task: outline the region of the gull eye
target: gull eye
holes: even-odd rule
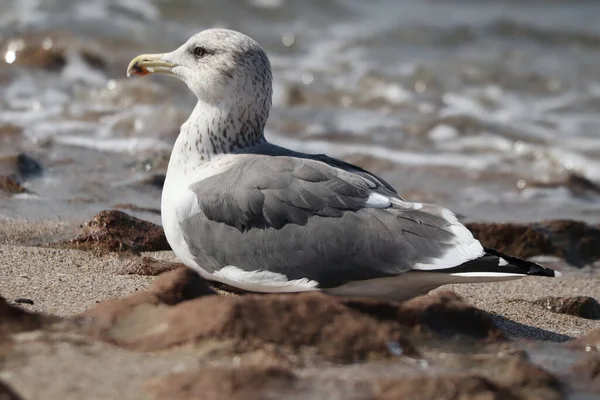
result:
[[[208,52],[204,47],[198,46],[193,49],[193,53],[196,58],[201,58],[205,56]]]

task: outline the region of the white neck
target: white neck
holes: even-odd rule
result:
[[[180,173],[186,173],[191,171],[220,154],[236,153],[265,142],[263,131],[264,122],[259,115],[252,119],[248,109],[241,112],[237,109],[230,109],[215,106],[199,101],[188,119],[182,126],[178,137],[173,148],[169,165],[169,170],[176,170]]]

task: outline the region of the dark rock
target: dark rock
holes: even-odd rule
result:
[[[19,178],[23,180],[42,175],[43,171],[43,168],[41,164],[31,156],[25,153],[21,153],[16,156],[16,160],[17,172]]]
[[[19,298],[15,300],[15,303],[22,304],[34,305],[34,301],[30,299],[26,298]]]
[[[361,300],[351,299],[344,300],[345,304],[352,308],[375,317],[381,320],[390,320],[397,321],[405,326],[412,327],[423,326],[438,333],[446,335],[463,335],[477,338],[500,339],[504,337],[489,315],[483,311],[466,304],[461,298],[451,291],[440,291],[428,295],[415,298],[399,304],[379,302],[374,300],[360,299]]]
[[[1,381],[0,382],[0,400],[21,400],[22,398],[11,388],[6,384]]]
[[[109,251],[130,251],[137,252],[171,250],[164,234],[162,227],[152,223],[138,219],[120,211],[110,210],[112,211],[102,211],[85,224],[83,234],[72,240],[51,244],[56,247],[64,247],[104,252]]]
[[[8,335],[15,333],[39,329],[46,324],[54,322],[58,320],[58,318],[39,314],[27,311],[19,307],[9,304],[4,298],[0,297],[0,342]]]
[[[536,300],[533,303],[541,306],[553,312],[558,313],[571,315],[589,319],[600,319],[600,305],[594,298],[585,296],[577,296],[575,297],[548,297]]]
[[[258,400],[270,398],[283,398],[285,394],[293,391],[297,378],[291,371],[285,368],[252,366],[252,367],[231,368],[223,367],[208,367],[197,370],[173,374],[150,383],[147,387],[148,391],[157,399],[188,400],[194,399],[211,400]]]
[[[10,194],[33,193],[20,184],[13,179],[7,176],[0,175],[0,190]]]
[[[135,275],[156,276],[168,271],[170,271],[181,267],[186,268],[183,264],[179,263],[159,260],[149,257],[141,257],[133,260],[120,271],[119,274],[126,275]]]
[[[507,223],[470,223],[466,225],[481,242],[486,246],[517,257],[526,258],[539,255],[554,255],[562,258],[574,266],[581,267],[600,259],[600,229],[580,221],[566,220],[551,220],[539,223],[533,223],[528,225]]]

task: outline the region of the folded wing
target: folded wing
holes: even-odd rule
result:
[[[210,265],[212,260],[216,260],[215,269],[219,266],[235,266],[246,271],[267,271],[284,275],[288,280],[307,279],[318,282],[319,287],[334,287],[351,281],[398,275],[411,269],[434,270],[454,267],[484,255],[483,249],[466,228],[459,223],[451,212],[438,206],[406,202],[376,181],[320,161],[293,157],[276,157],[255,155],[221,173],[197,183],[190,188],[195,194],[201,212],[185,220],[185,239],[192,249],[197,249],[198,264]]]

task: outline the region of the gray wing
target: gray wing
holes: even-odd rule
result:
[[[360,175],[333,167],[316,160],[284,156],[278,157],[255,155],[225,171],[191,186],[196,196],[201,212],[184,220],[185,238],[199,264],[210,266],[215,270],[222,266],[233,265],[248,271],[266,270],[283,274],[290,280],[305,278],[319,282],[319,287],[333,287],[350,281],[397,275],[417,266],[453,267],[471,258],[443,261],[462,240],[456,233],[456,220],[445,215],[446,209],[424,204],[419,210],[397,197],[389,197],[389,189],[377,185]]]
[[[380,177],[360,167],[335,158],[330,157],[325,154],[308,154],[295,151],[279,146],[269,144],[265,146],[258,146],[251,149],[247,149],[250,153],[255,154],[274,156],[284,156],[319,161],[328,165],[333,168],[344,170],[362,177],[368,182],[369,187],[387,195],[403,200],[394,188],[390,184]]]
[[[223,173],[205,180],[191,187],[197,195],[200,206],[208,219],[235,227],[241,231],[270,228],[280,229],[289,224],[304,225],[314,216],[341,218],[344,211],[355,211],[363,208],[371,192],[368,182],[357,176],[333,169],[321,163],[289,157],[278,157],[256,156],[251,159]]]

